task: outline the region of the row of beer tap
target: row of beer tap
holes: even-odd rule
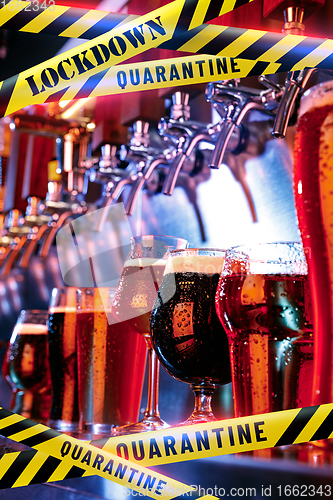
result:
[[[67,222],[85,213],[92,208],[99,208],[93,227],[93,231],[101,231],[110,206],[118,201],[126,186],[127,195],[124,200],[126,214],[131,215],[140,192],[145,189],[149,195],[160,193],[170,196],[178,185],[182,185],[181,178],[194,178],[204,169],[205,161],[200,154],[200,147],[210,149],[209,167],[216,169],[222,165],[226,151],[233,155],[239,155],[247,150],[251,140],[251,126],[247,119],[252,111],[256,110],[267,115],[270,130],[275,137],[283,137],[297,96],[308,75],[301,72],[299,82],[295,84],[295,75],[288,78],[285,87],[263,76],[258,79],[264,88],[260,90],[241,86],[237,80],[208,83],[205,93],[206,101],[212,105],[219,115],[218,123],[204,123],[190,119],[189,93],[174,91],[169,117],[161,118],[157,130],[162,140],[163,147],[151,145],[149,123],[141,120],[134,122],[129,144],[120,148],[108,143],[101,147],[101,156],[92,156],[89,152],[89,133],[78,134],[71,129],[59,142],[62,149],[62,161],[56,174],[50,177],[45,201],[31,196],[24,216],[15,209],[5,216],[1,215],[0,262],[0,321],[6,318],[12,325],[21,309],[27,307],[47,307],[52,287],[62,283],[55,263],[51,274],[49,256],[58,230]],[[254,222],[256,218],[255,205],[246,181],[246,170],[233,169],[232,173],[242,187]],[[90,184],[100,184],[102,193],[100,199],[91,206],[85,200]],[[73,149],[75,143],[79,143],[79,160],[73,164]],[[27,288],[28,280],[30,292]]]

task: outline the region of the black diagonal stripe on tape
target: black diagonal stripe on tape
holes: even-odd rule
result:
[[[53,438],[61,435],[62,434],[52,429],[47,430],[40,433],[27,438],[20,441],[20,443],[32,448]]]
[[[231,43],[237,39],[243,34],[245,30],[240,28],[229,27],[205,45],[199,50],[196,52],[202,54],[217,55],[220,51],[226,47]]]
[[[188,31],[193,16],[199,0],[185,0],[184,4],[174,31],[173,37],[175,37],[181,34],[185,31]],[[211,2],[214,0],[207,0]]]
[[[179,35],[175,38],[173,38],[159,45],[158,48],[160,49],[177,50],[190,40],[196,35],[207,27],[207,25],[201,25],[197,27],[183,33]]]
[[[39,469],[33,478],[29,483],[30,484],[38,484],[42,483],[47,482],[53,473],[62,462],[61,460],[51,456],[49,456]]]
[[[244,5],[250,3],[250,0],[236,0],[236,2],[235,2],[233,10],[235,10],[235,9]]]
[[[1,29],[7,29],[20,30],[32,20],[36,18],[41,12],[40,10],[32,11],[34,10],[22,10],[22,11],[17,13],[17,14],[2,25],[1,24]]]
[[[82,477],[85,472],[86,472],[85,469],[80,468],[76,466],[72,466],[64,478],[65,479],[71,479],[79,477]]]
[[[0,428],[0,434],[6,437],[7,437],[11,436],[28,428],[31,428],[37,425],[38,425],[38,423],[34,421],[30,420],[23,420],[21,421],[20,421],[3,428]]]
[[[0,91],[0,116],[4,116],[7,110],[7,108],[13,92],[19,75],[15,75],[15,76],[5,80],[2,85]],[[7,410],[2,409],[0,412],[0,418],[5,418],[1,416],[2,412]],[[9,416],[13,413],[9,412]]]
[[[321,62],[316,65],[317,68],[319,68],[333,70],[333,55],[331,54],[327,57]]]
[[[261,61],[257,61],[254,66],[248,74],[247,76],[258,76],[262,75],[270,63]]]
[[[311,440],[312,441],[324,439],[328,439],[328,437],[332,434],[333,430],[333,410],[331,410],[331,411],[324,420],[318,428],[317,430],[312,437]]]
[[[42,34],[47,34],[58,35],[62,33],[63,31],[71,26],[82,17],[83,9],[82,9],[72,7],[65,12],[52,22],[46,27],[39,32]]]
[[[2,489],[7,488],[11,488],[16,481],[25,469],[32,459],[37,452],[36,450],[29,450],[20,453],[6,472],[0,480],[0,488]]]
[[[323,42],[323,39],[313,38],[312,37],[306,39],[301,42],[295,47],[289,50],[286,54],[276,61],[277,63],[281,63],[280,71],[288,71],[299,61],[309,54],[316,48],[320,46]]]
[[[219,13],[224,2],[224,0],[215,0],[211,2],[208,8],[203,22],[207,22],[212,20],[219,16]]]
[[[50,95],[45,101],[45,103],[52,102],[56,102],[60,100],[70,87],[66,87],[66,88],[59,91],[55,93]]]
[[[260,39],[253,43],[246,49],[240,53],[237,57],[241,58],[246,59],[254,60],[258,58],[277,43],[283,37],[280,33],[267,33],[263,35]]]
[[[90,77],[81,88],[75,96],[74,99],[86,98],[90,96],[91,93],[100,82],[108,71],[109,70],[108,68]]]
[[[116,13],[112,13],[107,15],[93,26],[91,27],[85,32],[80,35],[80,38],[84,38],[89,40],[99,36],[109,31],[114,28],[128,17],[130,17],[123,14]]]
[[[10,411],[3,408],[1,408],[0,411],[0,420],[13,415],[13,412]],[[0,98],[2,102],[2,88],[0,91]]]
[[[279,439],[275,446],[283,446],[289,444],[293,444],[295,440],[310,420],[319,407],[320,406],[313,406],[311,407],[302,408]]]

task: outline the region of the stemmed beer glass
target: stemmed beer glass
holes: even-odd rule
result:
[[[148,359],[149,375],[147,407],[143,418],[138,422],[113,429],[114,434],[125,434],[155,430],[169,426],[160,417],[158,409],[158,389],[159,363],[152,348],[149,319],[155,298],[164,273],[167,252],[179,248],[185,248],[189,245],[185,239],[164,235],[144,235],[131,238],[130,243],[130,251],[125,263],[114,298],[112,308],[112,313],[117,321],[121,322],[123,330],[133,330],[144,336],[148,351]]]
[[[218,287],[216,298],[216,310],[227,332],[230,350],[235,417],[264,413],[285,409],[283,401],[284,397],[285,355],[293,340],[312,333],[310,292],[307,277],[307,264],[301,243],[272,243],[233,247],[226,252],[225,261]]]
[[[216,386],[226,384],[231,381],[229,354],[227,337],[224,329],[220,322],[215,309],[215,297],[225,252],[220,249],[196,249],[176,250],[169,253],[164,276],[151,315],[151,331],[154,348],[160,361],[166,370],[174,377],[179,380],[190,384],[195,396],[195,408],[189,419],[178,425],[185,425],[216,420],[211,407],[211,399]]]

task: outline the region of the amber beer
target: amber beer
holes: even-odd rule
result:
[[[306,275],[235,274],[223,278],[220,283],[221,289],[217,299],[217,309],[221,318],[228,327],[227,332],[230,347],[235,413],[236,417],[263,413],[296,407],[298,389],[295,385],[299,363],[301,343],[312,333],[311,316],[311,306]],[[294,386],[294,391],[289,390],[287,397],[283,386]],[[293,351],[290,345],[294,338]]]
[[[333,82],[329,81],[316,86],[307,91],[302,98],[294,147],[294,188],[298,220],[304,248],[306,252],[309,270],[309,276],[313,306],[314,322],[314,371],[312,404],[323,404],[332,402],[333,388],[332,382],[333,322],[333,292],[332,288],[333,278],[333,212],[332,208],[333,174]]]
[[[78,391],[80,432],[82,436],[98,438],[106,435],[110,436],[112,427],[127,424],[138,417],[143,381],[146,357],[146,346],[143,338],[134,331],[117,322],[111,314],[111,305],[115,289],[109,288],[82,288],[77,291],[77,317],[76,330],[78,350]]]
[[[149,334],[150,330],[149,318],[159,286],[162,280],[166,261],[146,257],[138,259],[130,259],[125,262],[122,274],[118,285],[113,304],[113,314],[117,321],[122,322],[124,327],[136,331],[142,335]]]
[[[76,310],[74,306],[51,306],[49,310],[48,330],[49,346],[49,358],[50,368],[53,390],[53,396],[50,420],[50,425],[58,430],[65,432],[74,432],[78,430],[78,422],[79,418],[78,407],[77,355],[76,340]]]

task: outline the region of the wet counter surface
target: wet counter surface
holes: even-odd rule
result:
[[[333,445],[330,451],[311,444],[307,444],[263,450],[256,452],[202,459],[165,465],[152,468],[156,471],[186,484],[195,486],[200,492],[200,496],[213,495],[218,498],[250,498],[261,499],[265,498],[282,499],[301,497],[311,498],[331,498],[333,494]],[[129,498],[148,498],[137,492],[132,493],[129,489],[97,476],[63,480],[59,482],[39,484],[16,488],[0,490],[0,500],[20,500],[25,497],[37,500],[77,500],[94,499],[117,500]],[[0,436],[0,448],[2,453],[27,449],[6,438]]]

